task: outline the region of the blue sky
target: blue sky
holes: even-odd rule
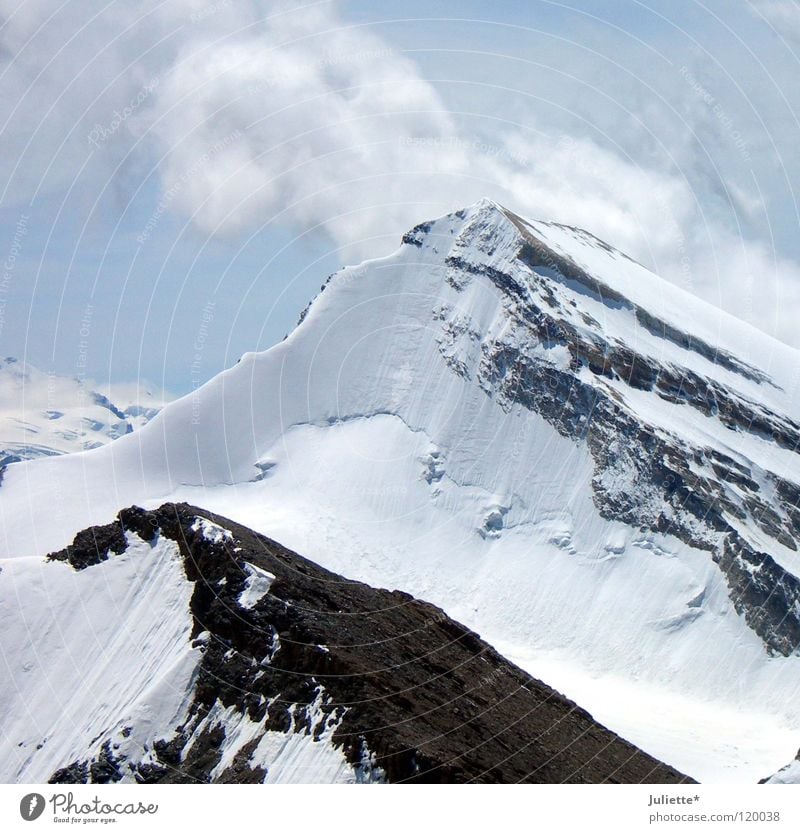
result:
[[[795,183],[798,177],[800,8],[787,0],[704,2],[419,2],[263,3],[234,0],[127,3],[0,1],[0,119],[0,252],[6,265],[0,278],[0,352],[64,374],[82,370],[99,381],[145,379],[184,393],[198,380],[196,338],[204,330],[199,376],[206,380],[249,350],[264,349],[282,338],[328,274],[343,263],[390,252],[409,225],[488,195],[524,214],[584,226],[656,269],[660,274],[799,347],[800,241]]]

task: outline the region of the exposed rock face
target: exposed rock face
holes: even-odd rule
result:
[[[465,316],[451,309],[437,310],[433,320],[442,328],[441,351],[455,373],[475,378],[487,393],[509,408],[518,403],[544,417],[561,435],[586,442],[595,460],[594,501],[603,516],[645,529],[675,535],[694,547],[708,551],[725,573],[734,605],[771,652],[789,656],[800,648],[800,581],[741,531],[744,526],[759,530],[759,538],[796,553],[800,539],[800,489],[797,482],[709,445],[698,443],[647,416],[659,406],[637,407],[636,391],[708,419],[728,431],[751,436],[796,454],[800,449],[800,423],[745,396],[737,388],[720,382],[718,371],[766,389],[778,387],[765,372],[671,324],[639,306],[534,235],[534,227],[507,210],[476,216],[446,260],[449,284],[462,291],[478,275],[500,289],[509,323],[498,336],[483,339]],[[574,299],[583,295],[607,311],[627,313],[637,326],[664,343],[663,358],[637,350],[612,335]],[[591,247],[614,251],[588,233],[569,228],[570,235],[586,238]],[[405,241],[423,248],[427,226],[422,224]],[[714,373],[706,375],[692,368],[706,363]]]
[[[191,601],[195,644],[203,648],[185,721],[140,760],[118,760],[114,742],[131,728],[110,729],[107,737],[96,738],[96,752],[84,760],[64,761],[51,778],[52,783],[135,781],[144,782],[258,782],[275,778],[263,750],[277,739],[307,746],[338,755],[342,763],[330,771],[338,780],[406,782],[615,782],[681,783],[689,780],[596,723],[587,712],[507,661],[479,637],[431,605],[400,592],[375,589],[330,572],[245,527],[186,504],[166,504],[154,512],[130,507],[112,524],[83,531],[69,548],[49,556],[84,571],[124,551],[130,533],[150,542],[161,536],[177,542],[188,581],[195,583]]]

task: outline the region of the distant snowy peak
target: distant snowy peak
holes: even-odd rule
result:
[[[45,372],[10,356],[0,361],[0,467],[12,462],[96,448],[139,428],[155,416],[165,403],[164,397],[147,386],[124,386],[101,392],[82,379]]]

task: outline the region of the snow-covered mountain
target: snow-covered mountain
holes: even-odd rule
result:
[[[333,274],[290,337],[265,353],[251,354],[189,396],[170,404],[146,427],[98,450],[8,466],[0,491],[3,558],[37,557],[62,548],[83,528],[111,521],[124,506],[183,499],[260,530],[335,572],[369,583],[407,591],[438,605],[528,671],[579,703],[604,724],[654,756],[703,781],[756,781],[784,767],[800,746],[800,554],[800,458],[800,354],[662,280],[583,230],[526,220],[487,200],[411,230],[396,253]]]
[[[0,360],[0,470],[8,463],[99,447],[146,424],[165,404],[164,396],[146,385],[128,386],[105,393],[93,388],[81,379],[42,371],[13,357]]]
[[[13,647],[6,659],[24,672],[0,678],[0,702],[24,701],[4,713],[3,726],[8,749],[0,759],[0,781],[69,783],[258,782],[272,783],[459,782],[681,783],[688,780],[595,723],[585,711],[512,665],[478,637],[434,607],[403,593],[380,590],[338,576],[237,524],[188,505],[166,504],[153,513],[134,507],[123,510],[113,524],[82,531],[68,548],[52,555],[48,562],[20,558],[7,565],[13,577],[0,585],[4,639],[13,632]],[[23,591],[28,602],[20,618],[4,592]]]

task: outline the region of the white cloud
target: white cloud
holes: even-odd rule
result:
[[[261,32],[240,36],[206,51],[194,43],[181,53],[160,88],[152,129],[166,158],[160,172],[165,186],[185,180],[179,202],[207,232],[230,231],[263,223],[279,212],[305,226],[321,223],[341,242],[367,235],[376,229],[376,219],[345,218],[347,210],[408,196],[410,188],[392,181],[408,173],[403,138],[452,136],[452,124],[433,88],[418,77],[413,64],[367,33],[336,27],[336,19],[313,19],[304,32],[292,15],[270,20]],[[458,171],[463,165],[431,152],[423,173]],[[235,133],[238,137],[208,164],[196,165],[220,142]]]
[[[277,216],[301,231],[314,226],[326,230],[348,261],[385,252],[404,230],[421,219],[489,195],[521,213],[585,227],[698,294],[787,339],[796,340],[794,318],[779,313],[796,300],[800,271],[794,263],[773,257],[763,245],[736,234],[720,219],[727,214],[748,225],[765,207],[744,180],[723,181],[712,157],[717,135],[726,131],[727,115],[716,116],[686,87],[696,124],[706,122],[706,138],[701,154],[676,146],[688,169],[698,165],[706,191],[700,194],[690,182],[692,170],[650,168],[585,138],[528,133],[504,125],[490,138],[463,135],[440,96],[412,62],[365,29],[349,28],[326,7],[311,20],[290,14],[271,19],[266,26],[205,51],[187,45],[160,87],[152,131],[168,156],[161,172],[165,189],[192,171],[177,203],[209,235],[259,226]],[[196,163],[234,132],[239,136],[203,166]]]
[[[795,0],[750,0],[749,4],[756,14],[762,17],[780,32],[792,38],[800,38],[800,7]]]
[[[209,48],[196,42],[186,45],[160,85],[150,130],[165,155],[161,175],[164,189],[182,183],[174,202],[208,233],[231,232],[270,221],[276,214],[302,228],[321,226],[352,256],[374,253],[427,213],[449,210],[488,194],[522,212],[585,226],[636,254],[661,252],[673,242],[662,217],[668,211],[682,224],[693,209],[693,196],[681,179],[635,165],[585,139],[540,135],[534,138],[505,126],[489,139],[461,134],[441,97],[412,62],[366,30],[346,27],[330,12],[319,11],[312,20],[289,14],[270,19],[263,28]]]
[[[159,211],[180,211],[207,235],[235,235],[278,221],[303,233],[313,228],[329,236],[347,261],[388,251],[403,231],[423,218],[490,196],[524,214],[586,227],[676,282],[799,345],[795,326],[800,270],[794,262],[776,256],[751,230],[764,220],[765,206],[734,133],[745,126],[730,115],[702,76],[703,95],[676,69],[674,83],[657,90],[645,83],[628,91],[627,106],[640,109],[652,127],[649,135],[638,128],[630,112],[615,111],[601,95],[588,95],[573,106],[608,139],[603,146],[568,122],[548,125],[533,106],[516,117],[537,131],[483,119],[480,134],[471,133],[410,57],[396,51],[371,28],[347,23],[332,4],[269,4],[265,15],[256,5],[222,0],[174,0],[168,4],[122,7],[85,26],[85,11],[69,24],[40,26],[49,4],[26,3],[3,31],[8,79],[24,88],[41,73],[21,107],[8,142],[16,148],[42,118],[43,103],[56,109],[21,168],[36,174],[50,165],[56,147],[71,130],[73,137],[51,168],[51,177],[69,177],[90,152],[92,169],[106,176],[137,145],[152,163],[163,194]],[[154,78],[158,84],[97,150],[88,146],[87,135],[97,126],[109,130],[120,106],[137,99]],[[772,0],[757,4],[764,13],[791,20],[789,5]],[[81,33],[62,53],[66,32]],[[538,56],[558,66],[558,56]]]

